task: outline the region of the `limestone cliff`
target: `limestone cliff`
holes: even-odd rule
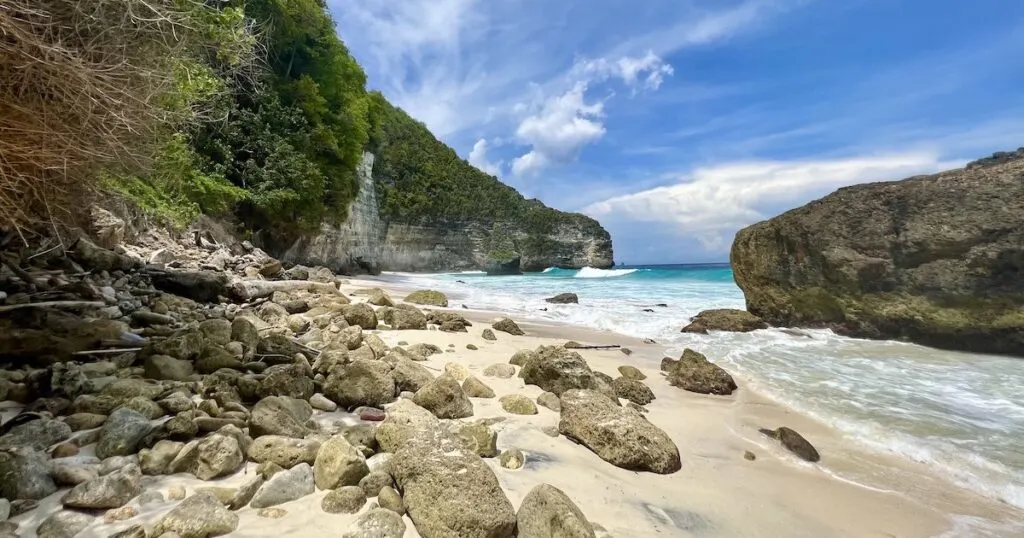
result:
[[[730,254],[736,281],[745,294],[748,310],[775,325],[831,327],[842,333],[863,337],[903,339],[942,348],[1024,356],[1024,148],[1013,153],[1000,153],[957,170],[892,182],[860,185],[842,189],[822,199],[740,231]]]
[[[349,207],[347,220],[341,226],[324,224],[318,234],[302,237],[290,244],[281,256],[284,261],[309,265],[322,265],[341,272],[352,273],[388,271],[430,271],[483,270],[496,250],[515,252],[521,257],[522,270],[539,271],[552,266],[578,268],[586,266],[607,267],[612,266],[612,246],[609,234],[594,220],[582,215],[557,212],[536,201],[522,201],[524,208],[520,215],[498,215],[497,219],[479,215],[422,215],[405,219],[384,214],[378,194],[382,187],[374,176],[375,154],[366,152],[358,169],[360,188],[358,196]],[[527,220],[533,214],[543,214],[553,219],[548,230],[539,230]]]

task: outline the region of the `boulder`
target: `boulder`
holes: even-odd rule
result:
[[[418,290],[408,295],[404,300],[409,303],[442,307],[448,307],[448,300],[445,294],[441,292],[433,290]]]
[[[345,306],[343,310],[344,317],[350,326],[358,326],[365,330],[372,330],[377,328],[378,323],[375,311],[372,307],[364,303],[356,303]]]
[[[0,450],[15,447],[27,447],[37,451],[43,451],[53,445],[64,441],[70,438],[73,432],[69,425],[61,421],[42,418],[37,420],[33,420],[13,427],[4,435],[0,437]],[[10,422],[4,425],[8,426]]]
[[[412,354],[421,357],[421,360],[425,360],[433,355],[444,353],[439,347],[433,344],[425,343],[419,343],[408,347],[407,351]]]
[[[481,398],[494,398],[496,395],[492,389],[475,376],[470,375],[462,382],[462,388],[466,395],[470,397]]]
[[[170,532],[181,538],[205,538],[223,535],[233,532],[238,528],[239,516],[230,511],[212,494],[203,492],[195,494],[181,502],[160,519],[154,526],[150,535],[158,537]]]
[[[208,345],[216,345],[223,346],[228,344],[232,339],[234,328],[233,323],[225,319],[217,318],[202,321],[198,326],[199,332],[203,334],[204,340]]]
[[[689,349],[685,349],[680,360],[676,361],[666,357],[662,362],[662,370],[667,371],[667,378],[670,384],[688,391],[705,394],[728,395],[737,389],[737,385],[731,375],[720,367],[710,362],[704,355]]]
[[[49,462],[45,454],[28,447],[12,447],[0,451],[0,497],[12,500],[26,499],[35,500],[43,499],[57,491],[57,486],[51,476]]]
[[[224,273],[208,271],[188,271],[166,270],[157,271],[151,270],[149,274],[154,287],[161,291],[190,299],[202,303],[217,303],[220,296],[229,296],[228,285],[228,278]]]
[[[781,427],[774,430],[762,429],[758,430],[763,434],[769,437],[780,441],[783,446],[802,459],[809,462],[816,462],[820,461],[820,455],[813,445],[797,432],[787,427]]]
[[[473,412],[473,405],[457,381],[449,375],[441,375],[417,391],[413,400],[416,404],[430,411],[439,418],[454,419],[472,416]]]
[[[51,462],[50,475],[56,485],[61,487],[70,486],[72,487],[97,478],[100,476],[98,463],[93,463],[89,460],[82,461],[77,458],[76,459],[60,460]]]
[[[485,271],[488,276],[493,276],[519,275],[523,273],[520,268],[521,258],[517,255],[512,254],[508,255],[498,256],[493,255],[489,256]]]
[[[441,427],[437,418],[408,400],[401,400],[389,409],[389,416],[377,431],[382,449],[395,451],[389,462],[390,471],[403,494],[408,513],[420,535],[426,538],[461,536],[469,538],[508,538],[515,534],[515,514],[494,473],[476,454],[463,447],[461,442]]]
[[[536,398],[538,404],[555,412],[561,412],[561,403],[558,396],[551,392],[544,392]]]
[[[303,400],[308,400],[313,396],[315,388],[308,365],[304,366],[297,364],[280,364],[269,367],[264,373],[264,377],[259,383],[257,394],[262,398],[273,396],[281,396]]]
[[[406,510],[401,495],[392,487],[386,486],[381,488],[377,497],[378,504],[382,508],[390,510],[401,516],[405,514]]]
[[[382,508],[373,508],[359,516],[346,530],[342,535],[342,538],[401,538],[405,535],[406,525],[402,517],[390,510]],[[425,538],[431,537],[424,535]]]
[[[390,324],[393,330],[425,330],[427,327],[427,319],[425,315],[418,310],[402,309],[394,309],[391,314],[390,319]]]
[[[514,376],[516,372],[515,367],[509,364],[499,363],[488,366],[484,371],[482,375],[489,377],[495,377],[504,379],[508,379]]]
[[[687,326],[683,327],[682,332],[689,333],[706,334],[710,331],[737,332],[748,332],[768,328],[768,324],[758,317],[744,310],[730,309],[717,309],[699,312]]]
[[[546,302],[554,304],[578,304],[579,300],[577,294],[573,293],[562,293],[545,299]]]
[[[521,415],[534,415],[538,413],[535,403],[528,397],[518,394],[513,394],[500,397],[499,402],[504,410],[512,414]]]
[[[196,477],[202,480],[210,480],[235,473],[244,463],[244,456],[241,444],[236,438],[228,435],[213,434],[198,441],[196,452],[196,459],[190,470]]]
[[[1024,180],[1024,149],[969,163],[965,168],[893,182],[865,184],[843,188],[821,199],[740,231],[732,246],[731,263],[737,285],[743,290],[749,312],[776,326],[829,327],[842,334],[870,338],[902,339],[925,345],[972,352],[1024,356],[1024,280],[1020,277],[1024,263]]]
[[[103,509],[118,508],[125,505],[142,491],[141,478],[142,474],[139,468],[133,464],[122,469],[77,485],[61,498],[61,502],[65,508],[92,509]]]
[[[507,449],[502,452],[499,457],[499,464],[504,468],[511,470],[517,470],[522,468],[525,463],[525,456],[521,450],[512,448],[514,449]]]
[[[353,514],[358,512],[367,502],[367,497],[363,489],[358,486],[349,485],[338,488],[331,491],[322,499],[321,506],[324,512],[335,514]]]
[[[253,407],[249,421],[251,434],[255,437],[266,435],[279,435],[297,438],[301,438],[305,436],[308,430],[306,424],[312,416],[312,407],[305,401],[283,396],[271,396],[262,399]]]
[[[71,510],[62,510],[54,513],[40,523],[35,532],[36,538],[72,538],[78,535],[95,520],[95,517],[88,514]]]
[[[594,529],[576,504],[561,490],[548,484],[541,484],[534,487],[522,501],[517,516],[518,538],[597,538]]]
[[[103,459],[113,456],[127,455],[136,453],[143,438],[150,433],[153,429],[149,419],[137,412],[122,407],[112,412],[100,430],[99,440],[95,449],[96,456]]]
[[[324,384],[323,391],[325,395],[344,409],[365,405],[379,407],[394,401],[396,396],[395,380],[392,376],[386,363],[378,361],[363,359],[357,359],[347,366],[334,368]]]
[[[301,463],[313,465],[321,448],[322,443],[318,440],[312,439],[298,439],[290,437],[275,435],[265,435],[255,439],[248,449],[248,456],[251,461],[258,463],[271,462],[285,469],[289,469]]]
[[[323,444],[320,449],[313,466],[315,484],[320,489],[334,489],[345,486],[357,486],[362,478],[370,472],[363,454],[344,437],[339,435],[332,438]]]
[[[502,318],[492,324],[492,328],[495,330],[507,333],[512,335],[519,336],[526,335],[513,320],[509,318]]]
[[[160,380],[183,381],[187,380],[194,372],[192,362],[175,358],[167,355],[151,355],[145,359],[144,366],[144,375],[148,378]]]
[[[247,506],[256,493],[263,485],[265,481],[262,476],[256,476],[246,482],[236,490],[228,505],[231,510],[238,510]]]
[[[497,433],[491,430],[484,421],[475,421],[473,422],[458,422],[450,426],[450,430],[461,443],[463,447],[484,458],[493,458],[499,454],[496,444],[497,442]]]
[[[524,349],[516,352],[511,358],[509,364],[516,366],[523,367],[529,362],[539,357],[539,355],[533,350]]]
[[[394,307],[395,305],[393,301],[387,293],[383,290],[378,288],[370,289],[368,294],[367,303],[377,306],[381,306]]]
[[[315,492],[313,469],[307,463],[302,463],[290,469],[281,471],[273,475],[257,492],[250,503],[251,508],[262,508],[274,506],[295,500]]]
[[[160,475],[167,474],[170,465],[185,446],[185,443],[168,440],[160,440],[150,449],[144,449],[139,452],[140,467],[143,474],[150,475]]]
[[[588,389],[595,390],[600,388],[601,384],[584,359],[576,352],[557,346],[543,346],[538,349],[537,356],[523,365],[520,375],[527,384],[538,385],[541,389],[560,395],[567,390],[574,389]]]
[[[653,391],[647,386],[641,382],[623,377],[619,377],[611,383],[617,397],[626,399],[638,405],[645,406],[655,399]]]
[[[573,389],[565,392],[560,396],[561,408],[559,432],[581,443],[603,459],[623,469],[668,474],[678,471],[681,467],[680,455],[677,447],[666,433],[646,420],[643,415],[631,409],[619,406],[605,395],[594,391]]]
[[[360,480],[359,487],[364,490],[366,497],[376,497],[383,488],[395,486],[390,474],[384,471],[376,470],[378,471],[372,471]]]
[[[645,380],[647,376],[634,366],[627,365],[623,365],[618,367],[618,371],[622,377],[633,380],[637,381],[641,381]]]
[[[408,391],[415,392],[427,385],[434,379],[434,375],[425,367],[412,361],[404,359],[400,359],[391,371],[391,374],[399,391]]]

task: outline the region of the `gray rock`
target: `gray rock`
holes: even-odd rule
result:
[[[517,470],[522,468],[525,463],[526,458],[522,451],[512,448],[514,449],[507,449],[502,452],[499,458],[500,465],[504,468],[512,470]]]
[[[628,365],[623,365],[618,367],[618,370],[622,377],[633,380],[637,381],[641,381],[645,380],[647,376],[641,372],[638,368]]]
[[[536,405],[531,399],[525,396],[517,394],[512,394],[501,397],[499,401],[503,409],[511,414],[522,415],[534,415],[538,413]]]
[[[349,304],[343,308],[343,313],[346,321],[351,325],[360,327],[365,330],[372,330],[377,328],[378,322],[375,312],[372,307],[364,303]]]
[[[75,413],[64,418],[64,422],[69,425],[73,432],[98,428],[103,425],[107,418],[105,414],[83,413]]]
[[[525,334],[514,321],[509,318],[504,318],[497,321],[492,324],[493,329],[499,331],[507,333],[512,335],[521,336]]]
[[[307,463],[301,463],[291,469],[280,471],[268,480],[257,492],[250,503],[252,508],[263,508],[277,505],[292,501],[313,493],[315,490],[313,469]]]
[[[376,452],[378,448],[378,444],[376,438],[376,426],[369,424],[357,424],[345,428],[342,433],[345,439],[353,446],[359,449],[364,453],[368,451],[372,453]]]
[[[448,307],[448,300],[445,294],[441,292],[433,290],[418,290],[408,295],[404,300],[409,303],[442,307]]]
[[[532,489],[524,499],[517,514],[518,538],[597,538],[593,528],[582,512],[563,491],[548,484],[540,484]]]
[[[386,509],[390,510],[401,516],[405,514],[406,510],[401,495],[392,487],[383,487],[379,492],[377,500],[380,507]]]
[[[324,384],[323,391],[325,395],[344,409],[348,409],[362,405],[380,407],[395,400],[397,392],[394,379],[387,364],[379,361],[360,359],[356,359],[349,365],[342,367],[337,367],[333,370]]]
[[[617,397],[626,399],[638,405],[647,405],[655,399],[653,391],[647,386],[641,382],[623,377],[613,380],[612,386]]]
[[[516,352],[509,361],[509,364],[516,366],[523,367],[529,362],[539,357],[539,356],[535,351],[524,349]]]
[[[26,447],[16,447],[0,451],[0,497],[12,500],[28,499],[35,500],[43,499],[57,491],[57,487],[50,474],[49,463],[45,454]]]
[[[264,373],[265,377],[259,382],[258,395],[262,398],[273,396],[282,396],[304,400],[308,400],[313,396],[315,388],[311,373],[300,364],[282,364],[269,367]]]
[[[363,338],[362,329],[359,325],[354,325],[342,329],[331,338],[325,342],[341,346],[350,351],[356,350],[362,346]]]
[[[101,509],[118,508],[125,505],[142,491],[141,478],[141,472],[137,466],[132,465],[125,468],[80,484],[76,486],[62,497],[61,501],[65,508],[93,509]]]
[[[167,533],[174,533],[181,538],[204,538],[223,535],[237,530],[239,520],[238,515],[231,512],[211,493],[196,493],[180,503],[163,517],[154,525],[151,535],[158,537]]]
[[[144,363],[144,375],[148,378],[161,380],[184,381],[188,379],[194,372],[193,365],[191,361],[179,359],[166,355],[152,355],[147,357]]]
[[[418,405],[430,411],[440,418],[453,419],[469,417],[473,415],[473,405],[457,381],[449,375],[441,375],[415,393],[414,402]]]
[[[248,505],[257,492],[263,485],[265,481],[263,477],[257,475],[238,488],[228,505],[231,510],[238,510]]]
[[[561,403],[557,395],[551,392],[544,392],[537,397],[537,403],[542,406],[547,408],[555,412],[561,412]]]
[[[268,435],[259,437],[254,440],[248,451],[249,459],[258,463],[271,462],[285,469],[289,469],[301,463],[313,465],[321,447],[321,441],[314,439],[298,439],[284,436]]]
[[[168,466],[168,473],[188,472],[203,480],[209,480],[234,473],[241,467],[244,461],[241,445],[235,437],[227,435],[214,434],[200,440],[195,440],[186,444]]]
[[[578,304],[579,300],[577,294],[573,293],[562,293],[545,299],[546,302],[556,304]]]
[[[484,340],[491,341],[496,341],[497,339],[492,329],[486,328],[482,330],[481,336]]]
[[[504,379],[508,379],[514,376],[516,372],[515,367],[510,364],[499,363],[488,366],[483,372],[484,376],[491,377],[495,377]]]
[[[246,357],[251,357],[256,350],[259,344],[260,338],[258,329],[253,322],[242,317],[236,317],[231,324],[231,340],[241,343],[246,353]]]
[[[560,433],[583,444],[604,460],[624,469],[669,474],[676,472],[682,467],[678,448],[666,433],[646,420],[641,413],[619,406],[605,395],[594,391],[573,389],[561,395],[562,410],[559,425]]]
[[[140,524],[136,524],[110,535],[108,538],[145,538],[147,537],[145,525]]]
[[[588,389],[595,390],[600,387],[600,383],[584,359],[576,352],[555,346],[542,346],[538,351],[537,357],[522,366],[521,375],[526,383],[536,385],[546,391],[552,392],[559,396],[564,392],[571,389]]]
[[[371,472],[361,479],[358,486],[363,489],[367,497],[373,497],[378,496],[383,487],[394,487],[394,482],[390,474],[383,471],[377,470]]]
[[[94,517],[84,513],[68,510],[61,510],[51,515],[40,524],[35,531],[38,538],[72,538],[80,533],[94,521]]]
[[[147,475],[160,475],[167,474],[170,464],[174,460],[184,447],[184,443],[168,440],[160,440],[150,449],[144,449],[139,452],[140,467],[143,473]]]
[[[97,478],[100,476],[98,463],[88,463],[80,461],[73,461],[79,458],[74,458],[67,461],[55,461],[51,463],[51,467],[50,474],[54,482],[59,486],[76,486],[80,484]]]
[[[253,407],[250,419],[250,426],[251,434],[256,437],[264,435],[281,435],[290,437],[301,438],[305,436],[308,430],[306,424],[312,415],[312,409],[308,402],[282,396],[271,396],[262,399]]]
[[[149,399],[142,397],[132,397],[116,409],[127,409],[135,411],[144,416],[149,420],[153,420],[161,417],[165,415],[163,408],[158,404]]]
[[[314,463],[314,477],[316,486],[321,489],[333,489],[345,486],[356,486],[369,472],[364,456],[360,451],[346,440],[344,436],[335,436],[322,445]]]
[[[6,521],[10,517],[11,509],[11,505],[10,501],[4,498],[0,498],[0,521]]]
[[[331,491],[322,499],[321,506],[324,512],[335,514],[343,513],[348,514],[353,514],[358,512],[367,502],[367,498],[363,489],[357,486],[343,486],[339,488]]]
[[[484,458],[492,458],[498,456],[499,452],[497,449],[497,434],[489,428],[486,422],[482,421],[475,421],[473,422],[460,422],[454,423],[449,427],[452,432],[465,448]]]
[[[215,319],[217,318],[204,321],[199,324],[199,332],[203,334],[205,342],[209,345],[225,346],[232,340],[233,332],[233,323],[223,319]]]
[[[405,359],[401,359],[396,362],[391,374],[399,391],[409,391],[416,392],[433,381],[434,377],[429,370],[413,361]]]
[[[494,398],[496,395],[494,391],[477,377],[471,375],[466,377],[462,384],[463,391],[470,397],[483,398]]]
[[[327,412],[332,412],[337,410],[337,404],[327,398],[327,397],[320,393],[315,393],[309,400],[310,405],[315,409]]]
[[[427,319],[425,315],[417,309],[394,309],[391,313],[391,325],[394,330],[425,330],[427,327]]]
[[[404,502],[418,532],[426,538],[453,536],[464,536],[470,538],[504,538],[513,536],[515,531],[515,514],[494,473],[476,454],[464,448],[458,440],[441,427],[439,420],[428,411],[407,400],[401,400],[390,408],[388,417],[378,430],[378,439],[385,450],[394,449],[394,455],[389,461],[390,471],[404,495]],[[397,517],[392,511],[385,512]]]
[[[802,459],[809,462],[816,462],[820,461],[820,455],[813,445],[797,432],[787,427],[781,427],[775,430],[759,429],[761,433],[769,437],[780,441],[783,446]]]
[[[342,538],[401,538],[405,535],[406,526],[402,517],[390,510],[379,508],[374,508],[360,515],[352,525],[342,534]],[[425,538],[431,538],[425,534]]]
[[[710,361],[702,354],[686,348],[678,361],[666,357],[662,360],[661,369],[667,372],[667,378],[670,384],[691,392],[706,394],[729,395],[738,388],[731,375],[723,369]]]
[[[66,440],[72,436],[72,428],[62,421],[43,418],[36,420],[32,420],[14,427],[6,434],[0,437],[0,450],[13,447],[27,447],[39,451],[45,451],[48,447]]]
[[[113,456],[102,460],[99,469],[99,474],[102,476],[115,472],[131,465],[138,466],[139,464],[139,459],[136,453],[124,456]]]
[[[99,441],[95,450],[97,457],[104,459],[108,457],[132,454],[136,452],[142,439],[152,431],[153,427],[148,418],[135,411],[122,408],[111,413],[101,430]]]

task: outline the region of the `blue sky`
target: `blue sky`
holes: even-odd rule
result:
[[[550,206],[594,215],[612,233],[618,263],[725,262],[734,233],[739,229],[850,184],[899,178],[954,167],[989,153],[1024,146],[1024,2],[1002,0],[328,0],[342,38],[368,72],[369,84],[421,121],[475,165]]]

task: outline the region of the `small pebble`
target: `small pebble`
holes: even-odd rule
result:
[[[756,455],[752,452],[748,450],[744,452],[744,458],[749,461],[755,461],[756,459]]]
[[[257,516],[267,518],[275,519],[279,519],[287,515],[287,511],[285,509],[277,507],[270,507],[268,508],[264,508],[257,511]]]
[[[467,344],[466,348],[469,350],[474,350],[474,351],[479,349],[476,345],[472,344]]]

